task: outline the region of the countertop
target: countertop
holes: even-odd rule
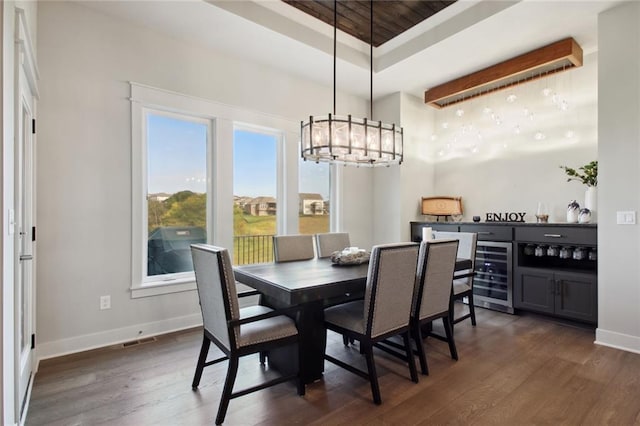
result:
[[[597,223],[588,223],[584,224],[576,223],[548,223],[526,222],[488,222],[484,221],[478,222],[462,222],[448,221],[446,222],[442,221],[438,222],[434,221],[414,221],[410,223],[433,225],[441,225],[445,224],[452,225],[472,225],[505,226],[530,226],[534,227],[538,226],[553,227],[580,227],[593,228],[597,227]]]

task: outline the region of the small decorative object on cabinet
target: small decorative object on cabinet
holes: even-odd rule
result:
[[[462,219],[463,212],[462,201],[462,197],[440,196],[435,197],[422,197],[421,202],[421,211],[422,215],[436,216],[438,222],[440,217],[444,217],[446,222],[448,217],[451,217],[458,222]]]
[[[473,216],[473,222],[480,222],[481,218],[480,216]]]
[[[548,222],[548,211],[545,203],[539,202],[537,207],[536,216],[535,214],[538,223],[544,223]]]
[[[596,160],[578,168],[577,170],[566,166],[559,166],[564,170],[568,177],[567,181],[575,180],[579,181],[587,186],[587,189],[585,193],[585,202],[584,207],[588,209],[593,213],[596,209],[597,205],[597,194],[596,189],[597,185],[598,165],[598,161]]]
[[[591,212],[588,208],[584,208],[580,210],[579,215],[579,223],[584,223],[582,224],[589,223],[591,220]]]
[[[568,204],[567,209],[567,223],[577,223],[579,218],[580,206],[576,201],[577,200],[573,200]]]

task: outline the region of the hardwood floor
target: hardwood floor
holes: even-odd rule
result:
[[[397,424],[552,425],[564,424],[587,425],[640,425],[640,355],[595,345],[593,330],[561,324],[532,315],[514,316],[477,308],[478,325],[473,328],[467,320],[454,328],[460,361],[450,359],[446,342],[427,338],[426,346],[431,376],[421,376],[418,385],[410,381],[407,367],[380,351],[375,352],[383,402],[381,406],[373,405],[368,381],[326,362],[324,380],[308,385],[305,397],[297,397],[294,383],[287,383],[232,400],[225,423],[231,425],[278,425],[293,424],[336,425],[340,424],[377,425]],[[190,389],[201,338],[201,330],[192,330],[158,337],[155,341],[124,348],[120,345],[43,361],[36,376],[26,425],[213,425],[226,370],[226,362],[206,368],[198,393]],[[236,388],[255,383],[271,372],[261,370],[257,355],[241,360]],[[331,353],[343,359],[360,361],[357,348],[345,348],[339,336],[330,333],[328,346]]]

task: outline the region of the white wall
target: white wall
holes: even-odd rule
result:
[[[298,127],[301,117],[327,112],[316,110],[318,105],[331,105],[331,89],[286,75],[279,71],[183,43],[147,29],[103,15],[74,2],[39,2],[38,33],[41,100],[39,109],[38,174],[38,286],[37,327],[40,357],[44,357],[124,340],[186,326],[201,321],[197,299],[194,291],[137,299],[130,299],[131,273],[131,158],[130,113],[128,81],[135,82],[282,117]],[[344,220],[356,243],[366,246],[371,225],[360,222],[359,207],[370,203],[370,183],[366,174],[349,170],[357,179],[347,181],[343,192],[351,194],[345,201]],[[363,100],[340,95],[339,106],[361,114],[367,105]],[[112,310],[99,311],[99,295],[112,295]],[[287,163],[287,170],[296,169],[298,158],[291,156]],[[221,167],[231,160],[221,158]]]
[[[373,190],[374,194],[374,233],[376,237],[375,243],[389,243],[410,240],[410,227],[409,222],[423,219],[420,215],[420,200],[423,195],[433,193],[434,184],[434,167],[429,138],[433,124],[433,114],[421,99],[404,93],[396,93],[376,101],[375,105],[376,117],[388,123],[395,123],[403,127],[404,155],[401,167],[377,168],[373,170],[374,176]]]
[[[432,195],[463,196],[464,220],[470,221],[474,215],[481,216],[484,222],[487,212],[526,212],[526,220],[534,222],[538,202],[546,203],[549,209],[549,222],[566,222],[566,206],[573,199],[583,206],[586,186],[578,182],[566,182],[567,177],[559,165],[576,168],[597,159],[597,74],[598,54],[585,55],[583,67],[570,70],[560,75],[524,84],[513,91],[519,98],[512,104],[504,101],[510,91],[503,91],[471,101],[460,104],[466,113],[460,118],[454,115],[457,105],[437,111],[434,132],[438,136],[436,150],[446,150],[445,145],[456,143],[450,133],[445,133],[442,128],[443,122],[448,122],[450,131],[457,121],[474,125],[471,135],[474,139],[477,128],[484,138],[478,141],[478,153],[463,148],[453,155],[436,156],[435,179],[435,191]],[[549,99],[543,99],[540,89],[548,85],[563,90],[571,108],[565,112],[550,105]],[[486,105],[501,115],[503,123],[497,127],[482,110]],[[527,119],[522,112],[526,106],[537,115],[534,120]],[[532,136],[534,131],[542,131],[547,138],[538,142]],[[565,138],[565,131],[570,128],[575,132],[574,138]],[[518,135],[512,131],[516,124],[521,126],[522,133]]]
[[[603,13],[599,17],[598,41],[600,54],[599,73],[599,140],[598,154],[600,161],[598,202],[601,213],[598,232],[599,245],[598,282],[599,325],[596,333],[596,341],[605,345],[622,348],[640,353],[640,248],[640,231],[637,225],[616,225],[616,211],[638,211],[640,207],[640,193],[638,189],[640,181],[640,30],[640,2],[629,2]]]

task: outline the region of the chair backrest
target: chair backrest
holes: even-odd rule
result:
[[[419,245],[415,243],[403,243],[399,244],[388,244],[374,246],[371,254],[364,299],[364,317],[366,333],[371,337],[376,337],[408,325],[413,292],[415,284]]]
[[[282,235],[282,236],[273,236],[274,261],[278,262],[300,260],[307,260],[315,257],[314,249],[313,236],[311,235]]]
[[[226,249],[206,244],[192,244],[191,249],[196,281],[203,319],[204,328],[220,343],[228,350],[235,344],[237,336],[230,336],[227,321],[239,318],[239,307],[234,275],[229,254]]]
[[[456,239],[446,240],[439,240],[423,241],[420,246],[416,284],[412,306],[412,316],[423,319],[448,311],[452,288],[453,277],[459,243]]]
[[[320,233],[315,235],[316,241],[316,249],[318,258],[323,258],[330,257],[333,252],[342,250],[350,246],[350,239],[348,233]]]
[[[475,263],[477,240],[477,233],[461,232],[452,232],[434,231],[433,235],[435,239],[457,239],[459,243],[457,255],[458,258],[470,259],[472,263],[472,266],[470,270],[457,271],[459,275],[472,272],[475,267]],[[470,276],[461,279],[457,279],[456,282],[466,283],[470,286],[474,277]]]

